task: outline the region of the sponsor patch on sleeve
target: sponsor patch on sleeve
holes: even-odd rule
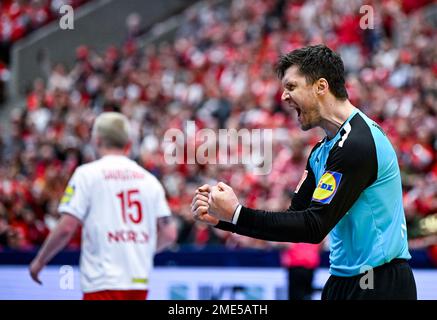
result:
[[[313,194],[312,200],[324,204],[329,204],[334,196],[337,190],[343,174],[337,172],[331,171],[326,171],[322,176],[319,181],[316,189]]]
[[[64,194],[61,200],[61,204],[68,204],[71,200],[74,195],[75,191],[75,186],[73,185],[68,185],[65,190],[64,193]]]

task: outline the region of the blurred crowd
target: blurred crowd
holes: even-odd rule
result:
[[[89,141],[91,126],[96,115],[103,111],[121,111],[129,117],[133,131],[132,157],[160,179],[166,190],[170,206],[179,223],[179,244],[211,245],[215,244],[236,247],[270,248],[273,244],[228,233],[194,222],[189,211],[194,190],[203,183],[214,183],[220,180],[230,184],[245,206],[281,211],[289,206],[291,196],[301,177],[311,148],[324,135],[319,129],[303,132],[298,125],[295,112],[287,110],[280,101],[281,87],[273,67],[279,54],[310,44],[324,43],[342,55],[347,73],[347,86],[351,101],[381,125],[390,138],[397,152],[402,173],[406,214],[410,225],[418,218],[437,213],[437,46],[437,31],[424,20],[422,7],[430,1],[370,1],[374,12],[373,29],[360,28],[362,1],[309,0],[305,1],[258,0],[233,0],[229,6],[217,5],[207,1],[197,10],[187,10],[174,42],[141,46],[134,37],[119,46],[113,46],[100,54],[85,46],[77,48],[74,67],[68,70],[62,65],[55,66],[48,81],[36,79],[28,95],[26,108],[14,110],[10,117],[11,130],[2,134],[0,142],[0,246],[23,249],[39,245],[58,219],[57,204],[73,171],[78,165],[95,159],[95,152]],[[272,170],[269,175],[256,175],[251,165],[211,165],[191,164],[185,154],[185,164],[167,164],[164,155],[166,143],[162,140],[168,128],[177,128],[184,131],[188,120],[195,121],[196,128],[273,129],[273,153]],[[195,143],[196,137],[187,135],[179,147],[183,150],[184,144]],[[80,234],[69,245],[79,246]],[[239,147],[229,153],[242,153]]]
[[[0,42],[5,43],[11,43],[20,39],[30,32],[46,24],[57,17],[61,15],[60,8],[64,5],[69,5],[73,7],[76,7],[86,2],[88,0],[2,0],[0,3]]]
[[[10,79],[10,74],[8,68],[10,49],[13,43],[22,38],[31,32],[48,23],[61,15],[60,8],[64,5],[69,5],[74,8],[90,0],[2,0],[0,3],[0,103],[5,99],[4,94],[5,83]]]

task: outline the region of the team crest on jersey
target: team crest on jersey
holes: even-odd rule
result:
[[[342,174],[337,172],[331,171],[326,171],[320,179],[316,189],[314,191],[312,200],[324,204],[329,204],[336,192],[338,188],[340,181],[342,177]]]
[[[74,195],[75,191],[75,186],[73,185],[68,185],[65,190],[64,193],[64,194],[61,200],[61,204],[68,204],[71,200]]]

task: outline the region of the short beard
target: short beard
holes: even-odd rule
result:
[[[305,124],[301,124],[301,128],[303,131],[307,131],[318,126],[320,126],[322,120],[320,114],[317,114],[316,120],[310,122]]]
[[[304,124],[306,125],[301,125],[301,129],[304,131],[307,131],[315,127],[314,125],[308,124]]]

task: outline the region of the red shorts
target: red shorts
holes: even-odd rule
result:
[[[103,290],[105,291],[100,291],[88,293],[84,293],[83,300],[146,300],[148,292],[147,290]]]

